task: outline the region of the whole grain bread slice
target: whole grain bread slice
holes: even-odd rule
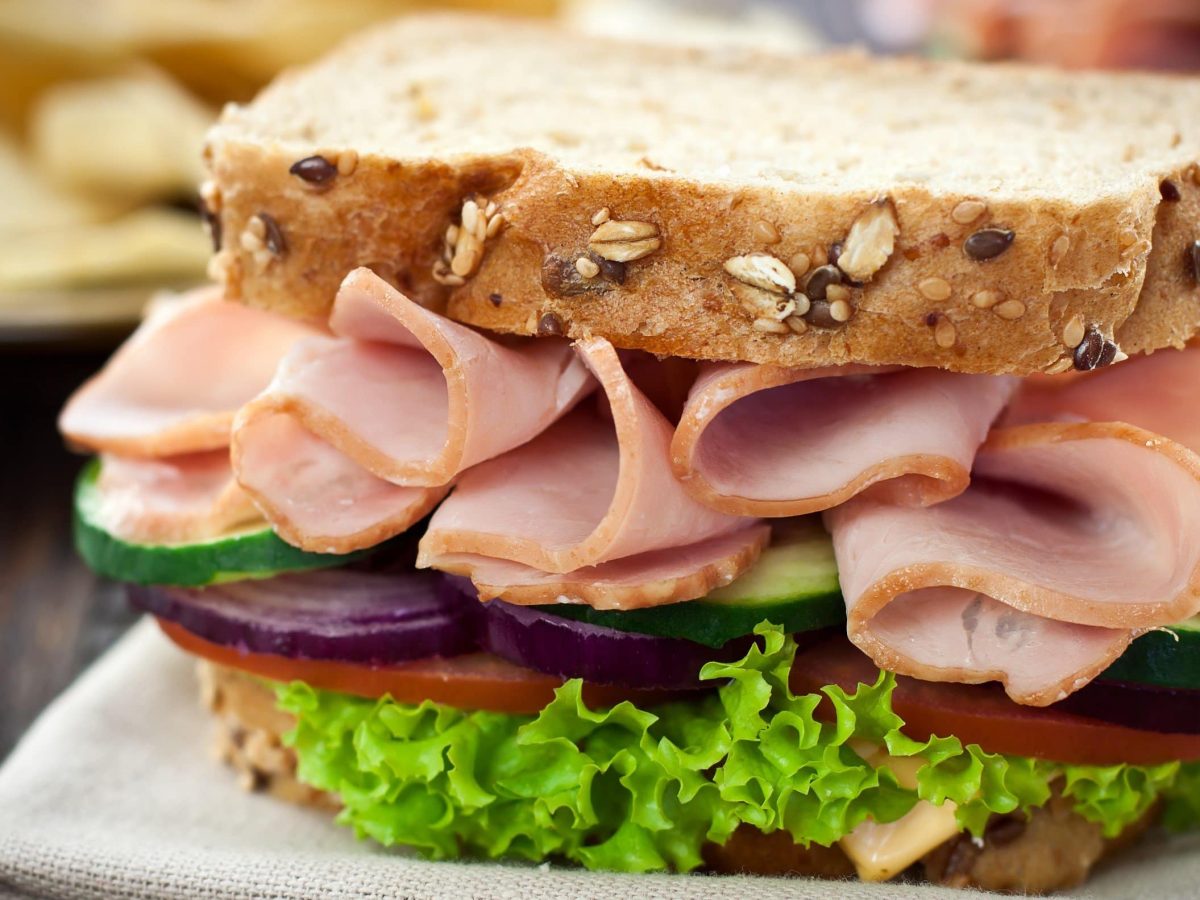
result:
[[[410,17],[361,36],[310,68],[288,72],[248,106],[227,108],[205,147],[211,178],[202,191],[220,245],[211,267],[232,297],[301,316],[324,316],[343,275],[365,264],[412,295],[464,322],[501,332],[607,336],[614,344],[663,354],[793,365],[876,363],[1024,374],[1090,365],[1187,341],[1200,326],[1200,173],[1200,79],[1123,74],[1068,74],[1040,68],[872,58],[855,54],[791,58],[741,51],[696,51],[598,40],[533,23],[453,16]]]

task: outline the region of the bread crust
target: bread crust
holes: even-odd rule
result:
[[[853,363],[934,366],[958,371],[1028,374],[1069,368],[1079,324],[1096,329],[1128,354],[1183,344],[1200,328],[1200,288],[1185,263],[1185,251],[1200,234],[1199,140],[1181,124],[1170,140],[1180,146],[1156,151],[1125,187],[1075,200],[1068,190],[1048,195],[945,192],[912,180],[883,185],[877,190],[833,190],[760,181],[726,182],[648,167],[616,175],[573,164],[554,154],[517,146],[504,153],[402,158],[322,144],[318,128],[311,144],[272,140],[254,105],[229,112],[210,135],[208,201],[225,237],[212,269],[232,298],[300,317],[324,318],[343,276],[365,264],[418,300],[472,325],[510,334],[564,333],[573,338],[605,337],[617,346],[673,356],[806,366]],[[856,219],[883,197],[890,202],[898,229],[894,251],[866,285],[849,290],[853,317],[844,323],[771,333],[760,330],[742,299],[746,287],[724,269],[730,257],[764,253],[786,263],[806,254],[810,271],[846,238]],[[483,257],[459,285],[440,283],[434,276],[448,227],[461,224],[464,200],[495,203],[504,227],[483,242]],[[577,275],[576,260],[602,261],[588,241],[605,214],[612,220],[649,224],[660,242],[646,255],[623,262],[623,278]],[[1013,232],[1012,244],[996,258],[976,261],[963,250],[966,239],[986,226]],[[297,159],[319,153],[344,171],[318,187],[288,172]],[[267,93],[294,94],[339,70],[336,55],[309,72],[294,73]],[[282,253],[263,252],[260,241],[244,236],[263,212],[276,224],[287,245]],[[857,57],[829,57],[829,67],[922,66],[939,71],[929,62],[876,63]],[[1161,182],[1171,182],[1181,199],[1164,202]],[[1180,79],[1178,91],[1196,91],[1200,83]],[[366,39],[353,50],[368,54],[376,44]],[[520,36],[530,26],[502,25]],[[567,39],[545,31],[542,39]]]

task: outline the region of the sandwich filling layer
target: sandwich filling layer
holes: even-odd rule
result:
[[[319,690],[300,682],[277,686],[279,704],[297,723],[286,740],[298,753],[300,780],[341,798],[340,821],[378,842],[416,847],[432,858],[456,857],[466,852],[540,860],[558,855],[594,868],[624,871],[690,870],[702,864],[705,843],[723,844],[743,824],[767,833],[782,830],[800,845],[840,843],[865,877],[890,877],[960,831],[981,839],[994,815],[1025,814],[1061,794],[1085,820],[1099,823],[1110,838],[1138,820],[1161,798],[1169,801],[1168,822],[1187,827],[1200,800],[1194,764],[1094,766],[991,753],[951,736],[914,740],[903,734],[904,721],[891,709],[895,678],[887,673],[849,693],[833,684],[814,694],[794,694],[788,685],[796,644],[774,627],[759,629],[763,644],[738,661],[706,665],[702,677],[722,686],[701,699],[642,708],[628,702],[596,709],[582,700],[579,681],[568,681],[536,716],[464,710],[432,702],[415,705]],[[886,859],[888,836],[906,849]]]
[[[799,847],[839,845],[865,878],[888,878],[959,834],[982,838],[997,817],[1049,815],[1060,806],[1112,839],[1165,805],[1169,823],[1190,825],[1200,804],[1199,678],[1182,660],[1197,638],[1148,662],[1139,642],[1200,614],[1200,437],[1177,390],[1200,350],[1168,351],[1085,376],[1043,381],[896,368],[793,369],[666,360],[618,350],[603,338],[522,340],[484,335],[417,304],[367,269],[347,276],[325,329],[195,295],[158,312],[66,406],[60,425],[72,442],[101,456],[81,477],[76,511],[80,549],[99,571],[141,586],[130,593],[184,649],[270,681],[296,727],[289,737],[303,782],[339,798],[342,819],[360,834],[442,858],[463,853],[571,860],[596,869],[691,871],[743,829],[785,834]],[[230,353],[205,353],[216,332],[237,331]]]
[[[1198,351],[1166,351],[1057,386],[1021,386],[1012,378],[911,370],[800,371],[745,365],[707,365],[689,387],[660,362],[618,352],[604,340],[499,342],[416,305],[366,268],[347,276],[329,323],[333,337],[201,294],[154,317],[64,411],[61,427],[78,444],[111,454],[98,491],[115,534],[170,543],[254,518],[250,499],[283,539],[309,552],[340,553],[377,544],[432,512],[417,563],[471,576],[482,595],[523,603],[556,602],[619,610],[693,600],[737,578],[751,567],[767,540],[762,521],[802,511],[825,510],[847,603],[848,636],[883,668],[934,680],[1003,682],[1017,702],[1041,705],[1071,694],[1101,672],[1140,634],[1187,618],[1199,611],[1200,469],[1183,405],[1137,403],[1138,395],[1171,391]],[[199,352],[215,328],[235,328],[253,365]],[[221,474],[220,450],[231,443],[235,485]],[[173,371],[148,390],[145,365]],[[137,464],[117,450],[157,458]]]

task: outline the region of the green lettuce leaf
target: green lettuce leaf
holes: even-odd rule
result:
[[[1105,837],[1114,837],[1128,824],[1141,817],[1164,791],[1175,783],[1180,767],[1179,761],[1153,766],[1133,766],[1129,765],[1095,766],[1063,765],[1061,769],[1064,779],[1062,791],[1065,797],[1073,799],[1075,811],[1085,818],[1103,825]]]
[[[817,694],[795,696],[787,685],[796,643],[777,626],[765,623],[756,630],[759,640],[739,662],[706,664],[700,677],[723,682],[713,695],[645,710],[626,702],[595,711],[583,703],[580,680],[568,681],[537,716],[462,711],[430,702],[412,705],[321,691],[298,682],[277,687],[279,705],[298,721],[286,741],[297,750],[300,780],[341,797],[340,821],[382,844],[411,846],[433,859],[476,854],[530,859],[565,858],[591,868],[636,872],[696,869],[705,842],[722,843],[743,823],[767,832],[784,829],[800,844],[833,844],[866,819],[889,823],[905,815],[919,800],[956,803],[959,825],[980,836],[991,814],[1027,811],[1048,801],[1054,780],[1080,813],[1114,835],[1166,793],[1177,825],[1200,819],[1200,770],[1175,763],[1152,767],[1063,765],[990,753],[947,736],[917,742],[901,733],[903,722],[890,705],[896,679],[888,672],[851,693],[830,685]],[[919,758],[915,787],[902,784],[890,767],[870,765],[860,754],[881,746],[890,756]]]
[[[1200,828],[1200,761],[1181,764],[1175,781],[1164,791],[1166,802],[1162,821],[1168,830],[1178,832]]]

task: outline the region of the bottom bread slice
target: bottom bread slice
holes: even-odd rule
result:
[[[962,833],[931,851],[904,875],[948,886],[1039,895],[1071,887],[1085,881],[1094,865],[1106,856],[1135,842],[1158,817],[1157,805],[1113,839],[1103,838],[1101,827],[1073,811],[1071,803],[1056,795],[1044,806],[1035,809],[1028,815],[993,816],[981,841]],[[215,755],[234,769],[244,790],[265,792],[286,801],[335,811],[341,807],[336,797],[298,781],[295,754],[281,739],[293,724],[292,717],[276,708],[274,693],[266,682],[238,670],[200,661],[198,667],[202,702],[216,716]],[[709,872],[842,878],[855,876],[855,867],[838,846],[798,846],[784,830],[766,834],[743,824],[724,845],[708,844],[703,853]]]

